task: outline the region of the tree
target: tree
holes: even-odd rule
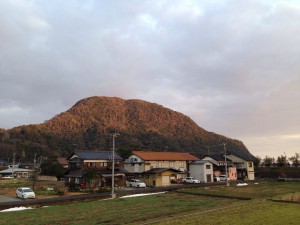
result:
[[[299,167],[300,165],[300,154],[298,153],[294,153],[296,154],[288,159],[292,162],[293,167]]]
[[[64,169],[62,165],[60,164],[55,160],[51,161],[45,161],[41,166],[41,173],[44,175],[52,176],[56,176],[59,180],[64,174]]]
[[[256,167],[260,166],[262,162],[262,158],[259,156],[254,157],[257,159],[255,160],[254,161],[254,166]]]
[[[92,188],[93,190],[94,184],[94,179],[96,178],[97,174],[95,169],[91,168],[85,170],[85,174],[86,182],[88,182],[91,189]]]
[[[275,159],[267,156],[263,159],[263,164],[262,162],[263,166],[268,167],[270,167],[274,165],[275,161]]]
[[[284,167],[288,165],[287,157],[282,155],[277,157],[277,161],[276,162],[278,167]]]
[[[40,156],[40,158],[39,156],[37,160],[35,156],[34,163],[34,168],[33,183],[32,187],[33,191],[35,189],[35,185],[37,177],[40,173],[41,171],[41,166],[43,162],[43,156]]]

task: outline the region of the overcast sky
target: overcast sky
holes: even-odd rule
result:
[[[1,0],[0,8],[0,127],[6,129],[21,125],[41,123],[70,108],[80,99],[92,96],[114,96],[126,99],[140,99],[160,104],[171,109],[181,112],[190,117],[202,128],[232,138],[241,140],[253,155],[277,157],[285,154],[289,157],[300,150],[300,1],[253,0],[249,1],[229,0],[186,1],[180,0],[151,1],[141,0],[132,1],[68,0]]]

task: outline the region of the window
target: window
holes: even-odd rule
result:
[[[206,169],[211,169],[211,165],[206,165]]]
[[[249,162],[249,167],[253,167],[252,162]]]

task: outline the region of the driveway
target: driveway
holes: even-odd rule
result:
[[[0,202],[11,202],[20,201],[20,199],[9,197],[4,195],[0,195]]]

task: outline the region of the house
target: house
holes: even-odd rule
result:
[[[213,165],[211,162],[203,160],[198,160],[200,161],[195,161],[191,162],[189,166],[190,170],[190,176],[193,177],[201,182],[206,183],[213,182]]]
[[[177,174],[180,174],[180,171],[175,169],[169,168],[153,168],[153,169],[143,172],[142,178],[144,182],[145,182],[147,186],[153,186],[151,187],[158,186],[164,186],[169,185],[176,182]]]
[[[6,177],[23,178],[31,178],[33,176],[34,170],[29,169],[19,168],[19,165],[9,165],[7,169],[3,170],[0,171],[0,176],[2,177]]]
[[[234,154],[227,154],[226,157],[233,163],[236,168],[237,172],[237,175],[238,179],[247,180],[255,180],[255,175],[253,159],[249,156],[244,155],[240,155],[238,156]]]
[[[117,154],[115,154],[114,159],[115,164],[114,167],[114,172],[113,174],[112,165],[113,160],[112,157],[112,152],[104,151],[78,151],[73,152],[67,159],[69,164],[69,170],[65,173],[66,183],[67,186],[76,188],[81,187],[95,188],[98,187],[111,186],[112,182],[112,176],[114,175],[115,186],[125,186],[125,176],[127,172],[122,168],[122,158]]]
[[[213,174],[216,178],[217,177],[221,175],[225,175],[231,180],[237,180],[237,175],[236,168],[233,162],[232,162],[227,156],[225,161],[225,155],[207,155],[203,157],[200,159],[211,162],[213,165]],[[226,171],[227,169],[227,173],[226,175]]]
[[[174,173],[167,175],[162,175],[159,171],[156,176],[165,176],[160,179],[165,179],[161,183],[165,186],[168,180],[173,183],[178,182],[187,176],[189,172],[188,164],[192,161],[199,160],[198,158],[188,153],[172,152],[164,152],[142,151],[133,151],[131,156],[128,157],[124,162],[124,169],[133,176],[139,177],[143,177],[146,179],[151,179],[146,177],[150,176],[149,175],[149,170],[153,174],[152,172],[156,172],[159,170],[152,170],[155,169],[173,169],[172,172]],[[159,185],[161,182],[155,182],[155,186]],[[151,185],[153,187],[153,181]]]

